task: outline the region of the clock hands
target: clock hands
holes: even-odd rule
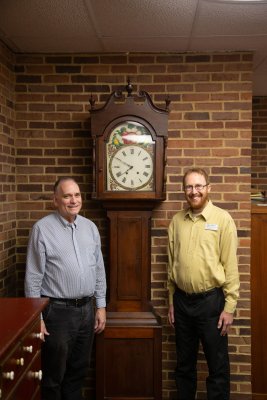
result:
[[[121,176],[128,173],[129,170],[133,169],[133,166],[129,166],[129,168],[124,172],[119,176]],[[125,164],[126,164],[126,163],[125,162]]]
[[[124,161],[117,157],[115,157],[113,158],[119,161],[123,164],[129,167],[129,169],[132,169],[134,167],[130,165]]]
[[[121,176],[128,173],[128,171],[129,171],[134,168],[133,166],[129,164],[117,157],[113,157],[117,160],[120,161],[120,162],[128,167],[129,168],[125,169],[127,170],[120,174],[120,176]]]
[[[116,186],[116,190],[140,190],[145,189],[153,178],[153,160],[148,150],[142,146],[136,145],[130,145],[132,146],[127,146],[117,149],[116,153],[110,156],[109,172],[111,179]]]

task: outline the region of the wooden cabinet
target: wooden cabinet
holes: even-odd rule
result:
[[[267,400],[267,314],[266,310],[267,288],[267,206],[262,206],[252,205],[251,233],[251,317],[252,339],[252,386],[253,400]]]
[[[0,400],[36,400],[40,399],[39,390],[40,381],[42,377],[40,351],[41,350],[40,327],[40,314],[49,301],[45,299],[15,298],[0,298]]]

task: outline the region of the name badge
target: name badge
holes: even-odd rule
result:
[[[205,228],[205,230],[209,230],[216,231],[218,230],[218,225],[216,224],[210,224],[206,223]]]

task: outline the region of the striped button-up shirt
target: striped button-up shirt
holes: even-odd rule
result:
[[[41,219],[33,226],[28,245],[25,284],[25,293],[26,297],[38,297],[42,296],[67,299],[74,298],[81,298],[87,296],[94,296],[96,299],[96,308],[106,307],[106,281],[104,264],[101,249],[100,235],[96,226],[93,222],[79,215],[78,214],[73,224],[70,223],[60,216],[57,211]]]

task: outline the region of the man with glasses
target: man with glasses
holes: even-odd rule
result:
[[[209,373],[206,382],[208,400],[230,400],[230,370],[228,350],[228,333],[233,321],[233,316],[236,306],[239,293],[239,278],[237,262],[237,231],[233,220],[228,212],[212,204],[209,198],[211,188],[208,175],[204,169],[194,168],[186,172],[183,179],[183,187],[189,208],[179,212],[173,217],[168,230],[169,239],[168,252],[169,261],[168,270],[169,308],[168,316],[170,324],[175,328],[177,359],[177,365],[175,376],[179,400],[195,400],[197,385],[197,359],[200,340],[207,361]]]

